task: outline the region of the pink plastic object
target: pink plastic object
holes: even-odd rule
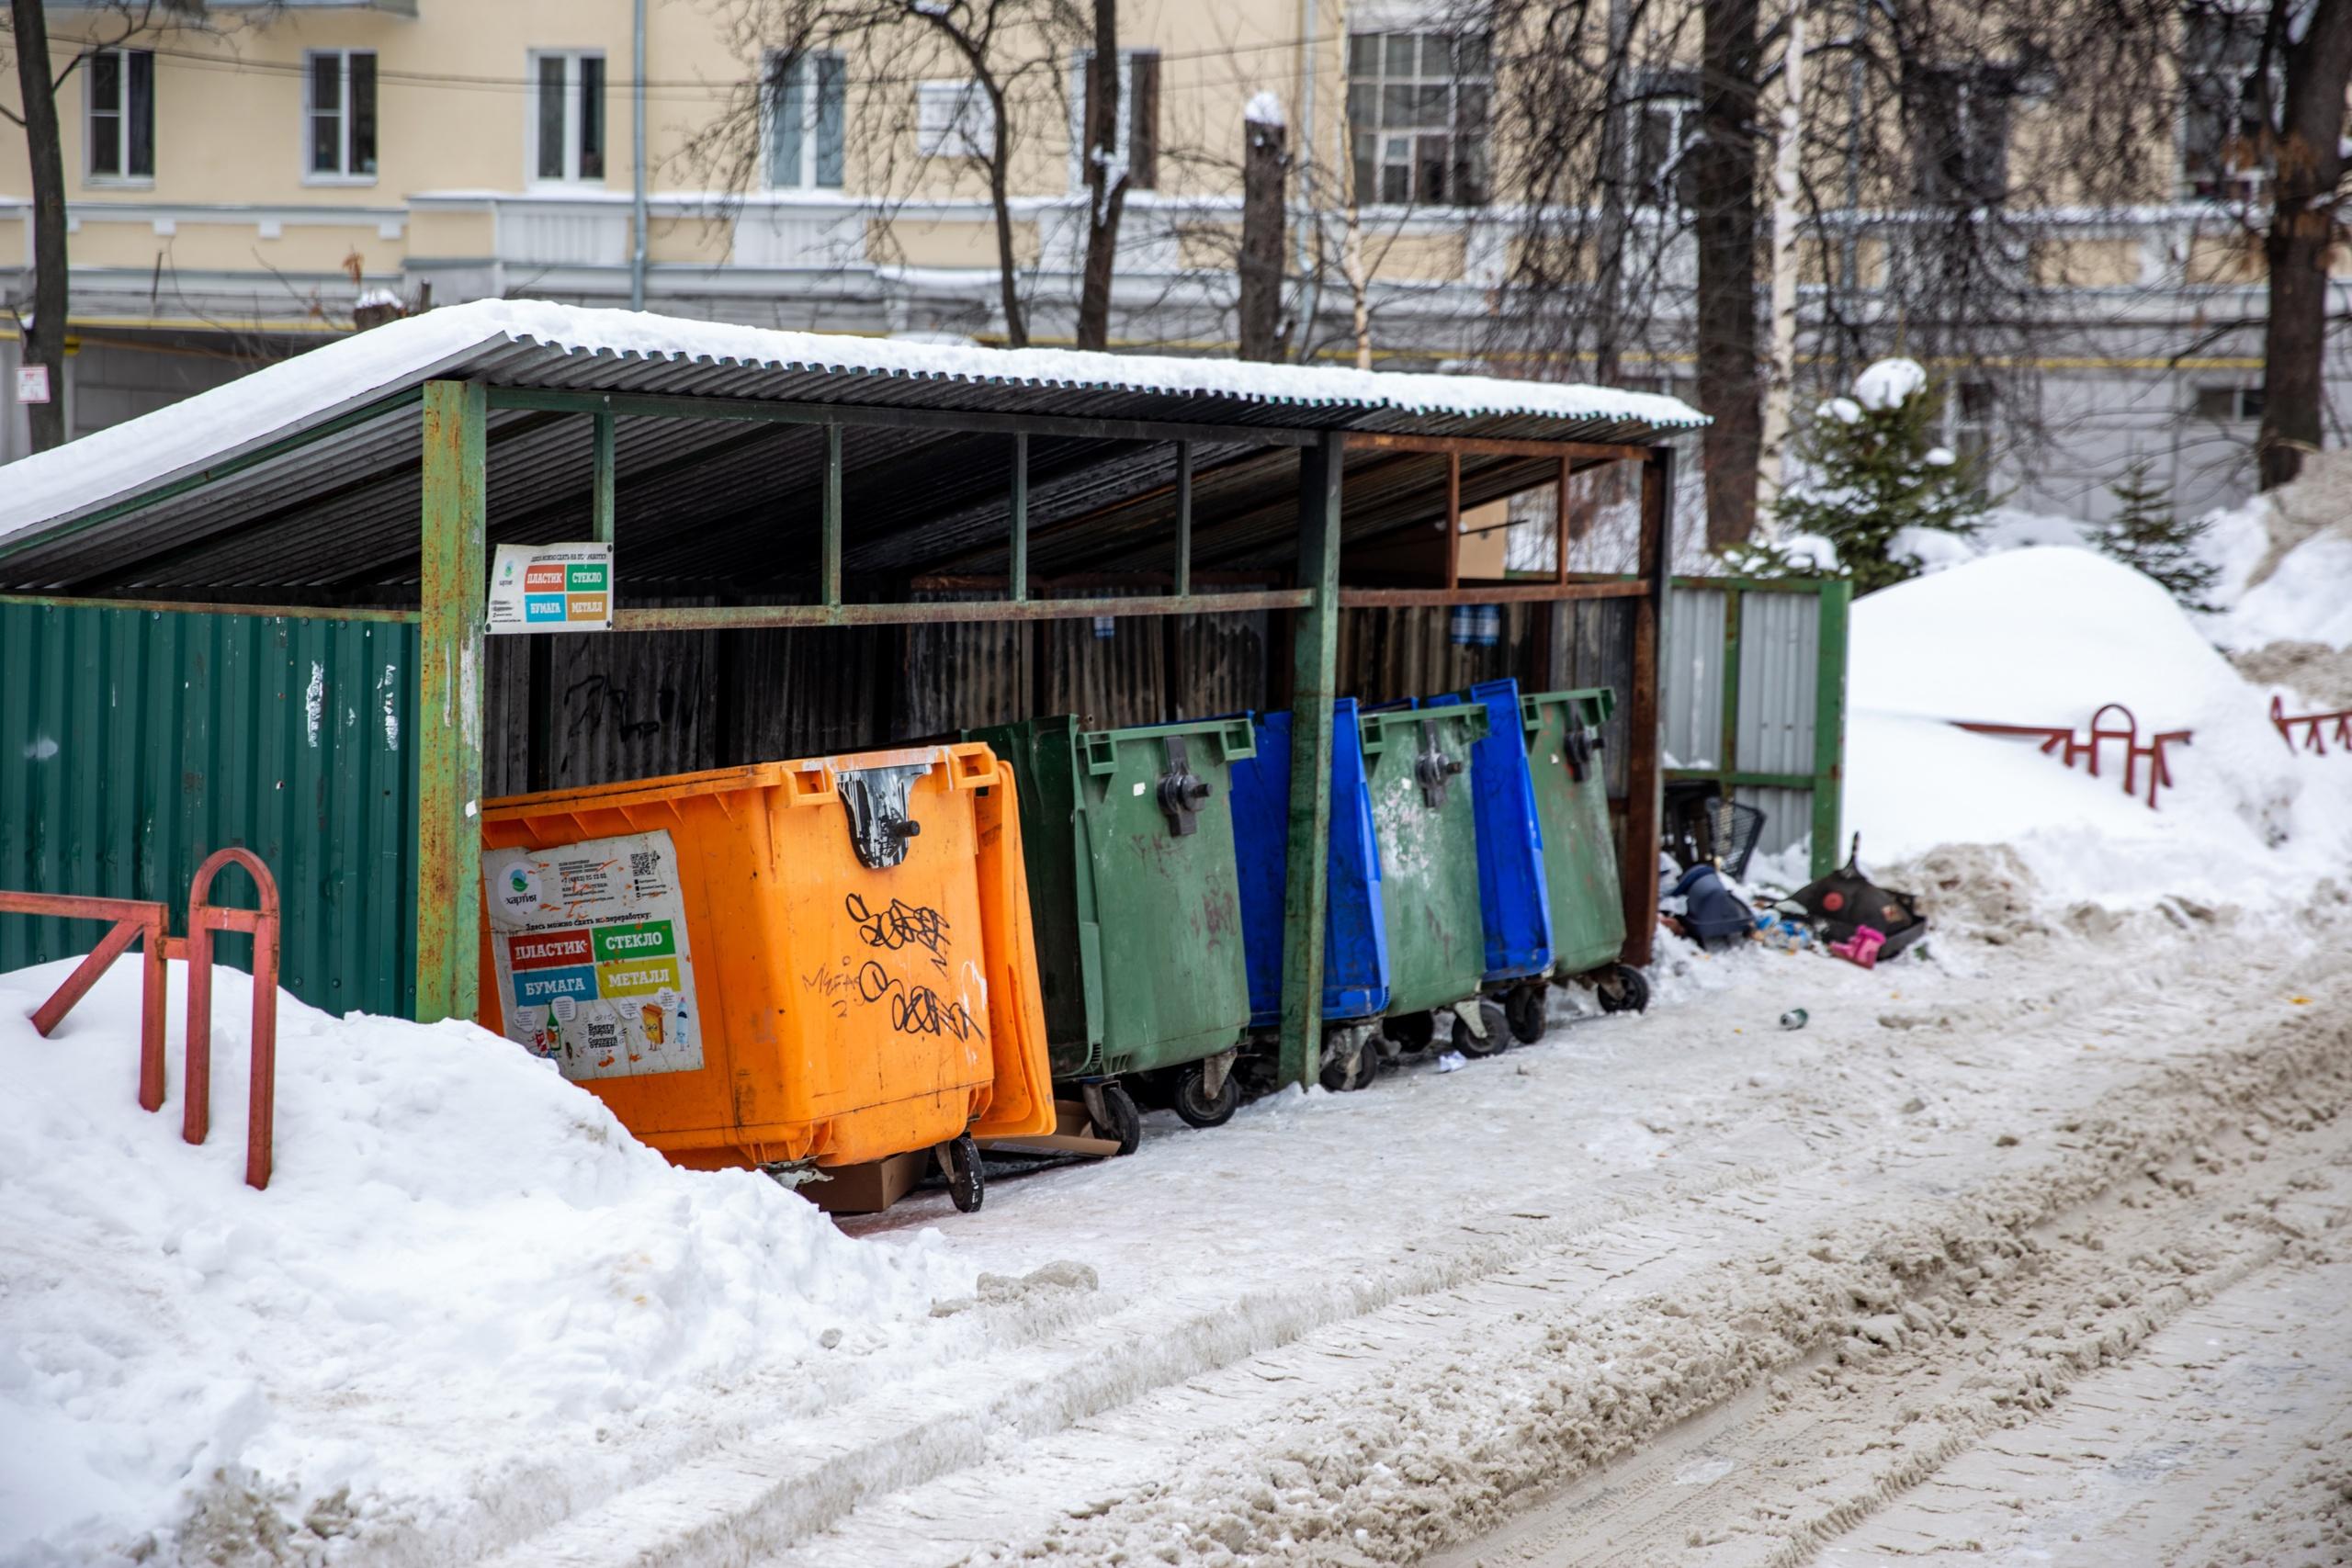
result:
[[[1829,952],[1866,969],[1874,968],[1878,953],[1886,941],[1885,933],[1872,927],[1859,927],[1851,940],[1829,944]]]

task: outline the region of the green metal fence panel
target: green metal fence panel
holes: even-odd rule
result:
[[[133,609],[8,599],[0,603],[0,887],[166,901],[180,930],[189,881],[203,855],[228,844],[251,848],[272,870],[282,894],[280,984],[326,1011],[411,1015],[415,998],[416,769],[409,737],[419,632],[413,623]],[[81,953],[103,933],[97,924],[0,916],[0,970]],[[222,901],[251,902],[250,881],[232,868],[214,889]],[[246,964],[250,942],[242,937],[221,942],[222,961]]]
[[[1668,782],[1706,781],[1718,785],[1724,796],[1764,810],[1767,823],[1758,851],[1769,855],[1801,841],[1808,842],[1813,875],[1824,875],[1840,862],[1849,581],[1822,579],[1675,579],[1669,604],[1664,697],[1668,751],[1679,762],[1666,771]]]

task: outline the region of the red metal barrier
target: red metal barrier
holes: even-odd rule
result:
[[[2165,750],[2169,744],[2192,744],[2192,730],[2156,732],[2144,745],[2140,740],[2136,719],[2126,705],[2112,702],[2100,707],[2092,717],[2087,739],[2077,739],[2072,728],[2024,726],[1951,720],[1956,728],[1991,736],[2038,738],[2041,753],[2057,756],[2068,769],[2082,760],[2090,777],[2100,777],[2100,754],[2105,742],[2120,741],[2123,747],[2124,792],[2139,797],[2140,763],[2148,762],[2145,805],[2155,810],[2159,788],[2173,786]],[[2121,715],[2122,728],[2102,727],[2109,713]]]
[[[2322,733],[2332,727],[2333,739],[2348,750],[2352,750],[2352,708],[2290,716],[2284,713],[2283,698],[2274,694],[2269,712],[2270,720],[2291,749],[2297,749],[2293,730],[2296,726],[2304,727],[2305,735],[2301,748],[2319,755],[2326,755],[2326,744]]]
[[[107,933],[50,998],[29,1015],[39,1034],[46,1038],[133,941],[142,941],[142,1005],[138,1098],[142,1110],[159,1111],[164,1097],[164,998],[167,956],[166,906],[153,902],[0,891],[0,912],[113,922]]]
[[[159,1111],[164,1100],[164,1001],[167,959],[186,959],[189,968],[183,1138],[199,1145],[208,1136],[209,1110],[212,940],[216,931],[241,931],[254,937],[246,1181],[266,1190],[272,1170],[279,905],[274,879],[259,858],[239,847],[216,852],[201,864],[191,886],[187,938],[166,935],[167,908],[161,903],[0,891],[0,911],[114,922],[107,933],[50,998],[30,1015],[36,1029],[45,1039],[134,940],[141,942],[143,961],[139,1103],[146,1111]],[[220,869],[234,863],[251,874],[260,893],[258,909],[222,908],[209,903],[211,883]]]

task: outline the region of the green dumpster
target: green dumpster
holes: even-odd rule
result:
[[[1091,731],[1066,715],[970,730],[965,738],[986,742],[1014,768],[1053,1076],[1079,1088],[1095,1130],[1131,1150],[1140,1129],[1133,1097],[1114,1080],[1147,1074],[1152,1099],[1165,1099],[1192,1125],[1215,1125],[1231,1117],[1240,1093],[1229,1069],[1251,1019],[1230,805],[1229,763],[1255,755],[1249,717]]]
[[[1434,1011],[1479,1001],[1487,963],[1470,764],[1473,744],[1488,733],[1488,712],[1483,705],[1463,704],[1371,709],[1359,716],[1375,839],[1378,846],[1389,954],[1390,994],[1385,1033],[1396,1044],[1411,1049],[1426,1047],[1434,1037]],[[1494,1017],[1454,1032],[1455,1044],[1481,1055],[1502,1047],[1501,1009],[1489,1003]]]
[[[1524,695],[1522,701],[1552,914],[1556,978],[1594,977],[1603,1007],[1612,1010],[1640,1010],[1646,1001],[1646,984],[1638,973],[1617,963],[1625,940],[1623,908],[1601,750],[1601,732],[1614,708],[1613,692],[1604,687]]]

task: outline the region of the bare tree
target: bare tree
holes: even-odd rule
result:
[[[22,129],[27,141],[33,200],[33,282],[30,299],[7,302],[19,326],[24,363],[47,369],[51,400],[28,409],[32,449],[46,450],[64,441],[63,371],[70,305],[70,266],[65,176],[56,96],[74,73],[98,57],[142,39],[174,31],[219,30],[197,0],[97,0],[82,10],[74,34],[52,39],[41,0],[12,0],[6,17],[6,43],[15,59],[20,102],[15,109],[0,104],[0,115]],[[243,18],[246,26],[258,23],[277,9],[266,6]]]
[[[1092,32],[1073,0],[718,0],[716,9],[730,46],[755,69],[725,100],[719,112],[687,139],[677,161],[702,181],[738,200],[761,176],[763,146],[783,85],[802,60],[835,52],[849,62],[853,100],[845,110],[869,193],[884,205],[876,222],[885,234],[933,162],[975,169],[985,187],[992,221],[1000,309],[1009,346],[1026,346],[1030,333],[1012,186],[1021,152],[1039,123],[1056,123],[1067,110],[1063,66]],[[934,75],[940,87],[962,80],[969,96],[953,105],[952,123],[925,125],[921,92],[907,90]],[[1114,220],[1105,254],[1116,249]]]
[[[2329,253],[2340,235],[2346,167],[2343,143],[2347,83],[2352,81],[2352,6],[2342,0],[2272,0],[2264,32],[2265,92],[2273,52],[2283,57],[2283,86],[2276,119],[2265,113],[2265,129],[2272,133],[2269,221],[2266,240],[2267,305],[2264,344],[2265,397],[2257,449],[2260,480],[2265,489],[2290,481],[2300,472],[2304,454],[2321,446],[2324,405],[2323,358],[2329,288]]]
[[[1121,75],[1116,0],[1093,0],[1093,47],[1086,66],[1083,139],[1085,185],[1088,197],[1088,232],[1075,333],[1077,347],[1100,351],[1107,346],[1109,312],[1121,223],[1131,172],[1121,151],[1120,120]]]
[[[1269,95],[1260,95],[1249,107],[1244,124],[1243,211],[1238,272],[1238,358],[1254,361],[1279,361],[1286,356],[1281,322],[1282,288],[1285,254],[1286,130],[1278,103]]]

